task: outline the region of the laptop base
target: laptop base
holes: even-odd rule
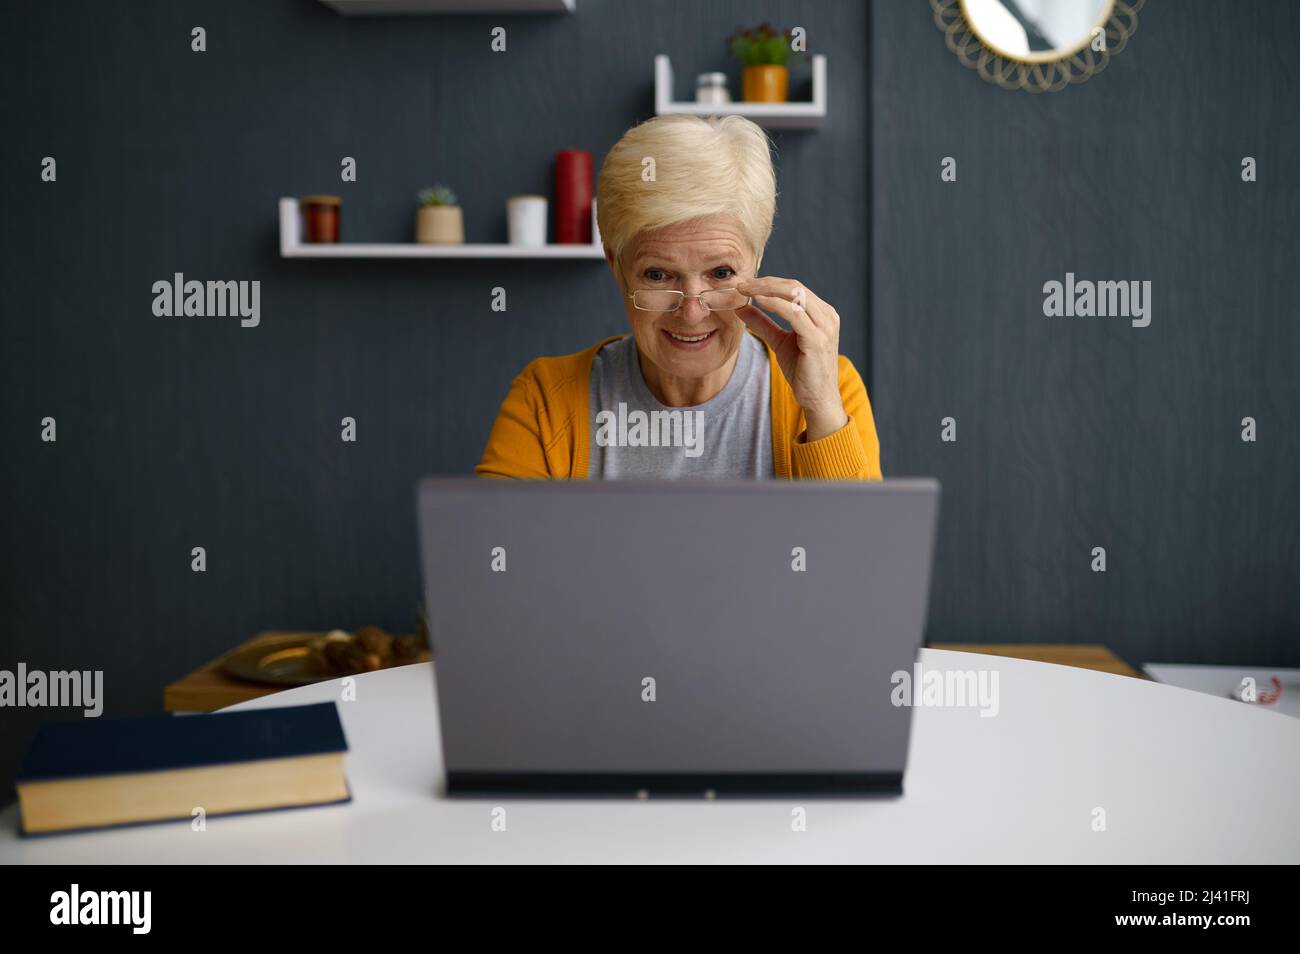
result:
[[[447,775],[447,795],[451,797],[513,796],[522,797],[694,798],[843,797],[902,796],[902,772],[864,773],[561,773],[530,772],[516,773],[452,772]]]

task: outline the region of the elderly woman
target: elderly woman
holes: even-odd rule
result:
[[[801,478],[855,480],[880,479],[879,446],[869,401],[859,373],[838,351],[840,318],[834,308],[796,280],[758,274],[775,213],[776,186],[768,138],[758,126],[739,116],[707,120],[679,115],[652,119],[628,131],[605,158],[599,177],[597,213],[606,258],[622,294],[632,334],[604,340],[577,354],[535,359],[515,378],[494,425],[476,473],[486,476],[521,478]],[[786,330],[764,312],[786,320]]]

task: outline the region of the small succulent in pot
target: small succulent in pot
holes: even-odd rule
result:
[[[798,55],[793,48],[793,33],[788,30],[779,30],[765,22],[753,29],[738,29],[728,40],[729,48],[742,64],[742,99],[751,102],[786,102],[788,98],[788,63]]]
[[[421,207],[435,207],[454,206],[458,205],[456,194],[450,187],[443,185],[423,188],[416,194]]]
[[[463,216],[455,192],[444,184],[419,190],[417,197],[420,204],[417,215],[416,242],[424,244],[462,244],[464,240]]]
[[[745,67],[770,65],[771,66],[787,66],[794,55],[793,45],[793,36],[790,30],[778,30],[765,22],[753,29],[737,29],[729,40],[730,49]]]

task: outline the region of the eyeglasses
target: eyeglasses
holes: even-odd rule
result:
[[[687,296],[680,290],[642,289],[634,291],[627,296],[632,300],[634,309],[652,312],[673,312],[681,308],[687,299],[697,300],[711,312],[734,310],[749,304],[751,299],[741,294],[734,288],[709,289],[697,296]]]

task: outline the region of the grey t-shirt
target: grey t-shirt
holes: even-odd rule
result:
[[[753,336],[745,333],[731,377],[718,395],[703,404],[677,409],[659,403],[643,379],[634,337],[628,335],[599,349],[592,363],[589,402],[589,479],[667,479],[686,478],[753,479],[774,477],[771,439],[769,362],[765,347]]]

